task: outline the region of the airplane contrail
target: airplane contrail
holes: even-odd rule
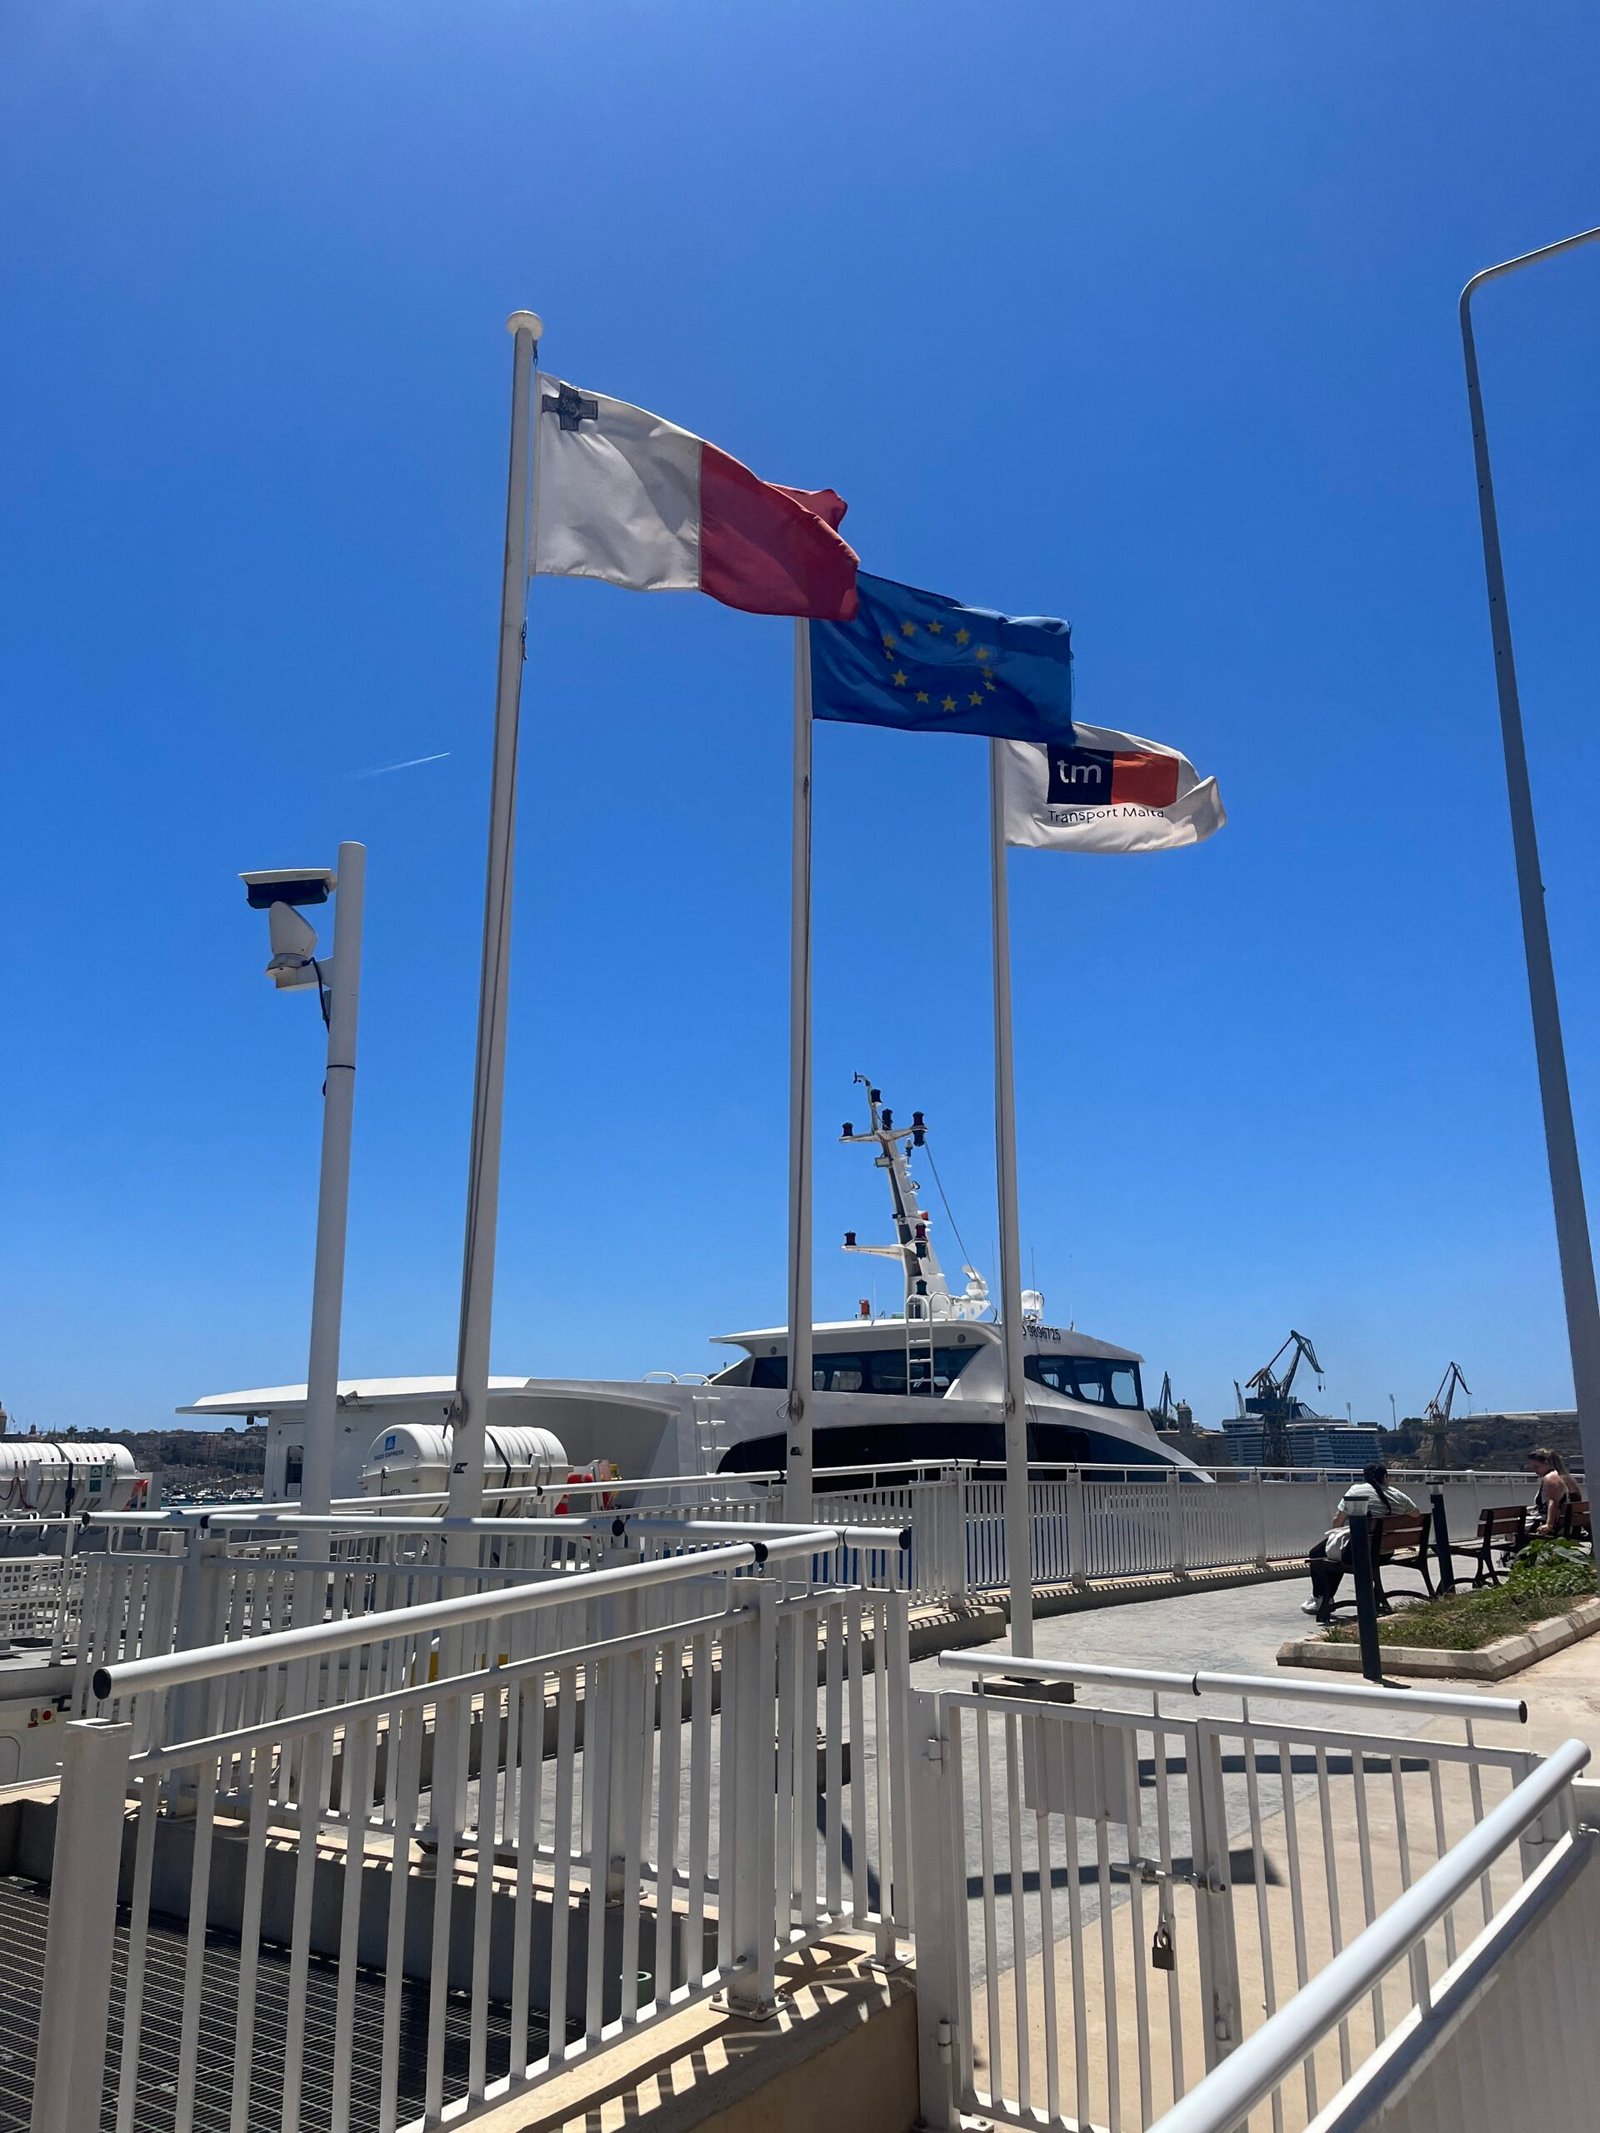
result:
[[[371,768],[351,774],[353,778],[371,778],[448,759],[450,750]]]

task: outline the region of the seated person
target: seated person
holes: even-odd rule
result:
[[[1540,1447],[1529,1451],[1526,1463],[1538,1478],[1538,1487],[1530,1511],[1525,1540],[1554,1537],[1559,1531],[1563,1512],[1567,1503],[1580,1497],[1581,1491],[1561,1455],[1548,1448]]]
[[[1416,1512],[1417,1506],[1404,1491],[1388,1486],[1388,1465],[1376,1462],[1363,1468],[1363,1480],[1353,1484],[1340,1499],[1332,1528],[1307,1552],[1313,1589],[1311,1597],[1302,1603],[1302,1611],[1325,1623],[1331,1621],[1334,1599],[1345,1572],[1349,1538],[1348,1521],[1353,1510],[1364,1507],[1370,1517],[1399,1512]]]

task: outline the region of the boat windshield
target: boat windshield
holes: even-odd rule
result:
[[[1102,1406],[1126,1409],[1142,1409],[1143,1401],[1138,1366],[1134,1363],[1094,1357],[1049,1353],[1025,1357],[1025,1375],[1068,1398]]]
[[[906,1355],[903,1347],[854,1351],[831,1351],[813,1355],[813,1389],[819,1391],[904,1395],[907,1391]],[[977,1346],[937,1347],[934,1352],[933,1390],[942,1395],[979,1350]],[[787,1389],[787,1356],[755,1357],[750,1382],[754,1388]]]

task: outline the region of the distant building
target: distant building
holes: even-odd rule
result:
[[[1221,1426],[1233,1465],[1241,1467],[1261,1467],[1264,1463],[1265,1424],[1258,1418],[1247,1417],[1227,1420]]]
[[[1377,1424],[1341,1425],[1318,1417],[1285,1425],[1291,1466],[1353,1472],[1384,1457],[1380,1429]],[[1225,1421],[1223,1431],[1234,1466],[1241,1467],[1265,1466],[1265,1425],[1259,1417],[1249,1416]]]

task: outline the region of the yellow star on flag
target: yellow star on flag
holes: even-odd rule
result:
[[[882,641],[885,648],[893,653],[897,648],[897,641],[892,633],[884,633]]]
[[[927,625],[930,634],[941,634],[943,626],[938,620],[932,620]]]
[[[975,658],[980,662],[985,661],[992,656],[989,649],[983,646],[976,647]]]
[[[916,694],[916,701],[920,703],[927,703],[930,699],[927,691],[918,691]]]
[[[942,708],[948,711],[953,711],[957,708],[956,701],[953,696],[946,696],[942,701]]]
[[[970,632],[963,628],[956,632],[955,641],[960,645],[964,646],[970,639]]]
[[[895,686],[906,686],[908,679],[907,674],[901,670],[896,670],[893,676],[893,681]]]
[[[901,624],[902,635],[910,637],[916,633],[917,627],[916,623],[912,621],[906,621]]]
[[[984,677],[986,690],[990,692],[994,692],[996,688],[996,684],[991,674],[985,673]]]
[[[980,692],[973,691],[969,696],[969,704],[975,707],[981,707],[982,697]]]

